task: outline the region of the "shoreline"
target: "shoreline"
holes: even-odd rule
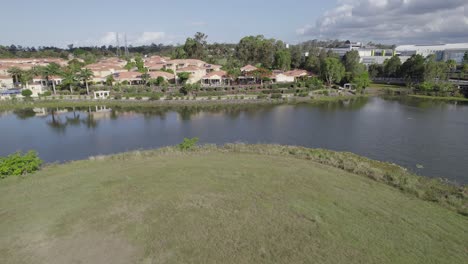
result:
[[[337,102],[362,98],[367,98],[370,96],[364,95],[356,95],[354,96],[339,96],[310,98],[304,97],[300,97],[277,99],[218,99],[184,100],[186,99],[178,100],[125,100],[105,99],[107,100],[82,99],[72,100],[60,99],[48,100],[18,101],[0,101],[0,109],[5,111],[18,109],[37,108],[74,107],[86,107],[100,105],[111,107],[137,107],[141,108],[164,107],[212,107],[235,106],[252,106],[271,105],[292,104],[309,103],[311,104],[318,103]]]

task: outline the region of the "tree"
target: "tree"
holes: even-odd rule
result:
[[[106,85],[111,86],[112,86],[115,81],[114,77],[111,73],[111,75],[107,76],[106,81]]]
[[[353,78],[353,82],[356,87],[358,90],[359,91],[366,88],[370,85],[370,81],[369,74],[368,72],[362,72],[360,75]]]
[[[73,93],[73,86],[78,82],[77,77],[77,75],[72,68],[67,68],[62,71],[61,75],[63,79],[62,80],[62,85],[67,86],[69,87],[70,93]]]
[[[206,42],[208,36],[203,33],[199,32],[197,32],[194,37],[195,38],[187,38],[184,46],[183,49],[186,54],[189,58],[202,59],[206,58],[205,57],[205,49],[207,44],[207,40]]]
[[[284,43],[273,39],[265,39],[263,35],[259,35],[257,36],[249,36],[242,38],[236,48],[236,57],[244,64],[255,64],[260,63],[262,67],[270,68],[273,64],[276,51],[280,49],[284,49],[285,47]]]
[[[20,78],[24,71],[18,67],[12,67],[8,69],[7,72],[13,79],[14,81],[14,83],[16,83],[20,82]]]
[[[21,92],[22,96],[27,97],[25,98],[30,98],[32,95],[32,91],[28,89],[23,89]]]
[[[135,65],[137,68],[138,72],[142,73],[146,72],[147,69],[145,68],[143,59],[139,56],[138,55],[135,59]]]
[[[89,90],[88,81],[92,80],[92,79],[94,76],[93,72],[89,69],[87,68],[83,68],[85,69],[81,69],[78,75],[79,79],[81,79],[84,83],[86,87],[87,93],[88,96],[89,94]]]
[[[446,62],[448,69],[449,67],[450,72],[454,72],[457,68],[457,62],[455,60],[451,59],[449,60],[446,61]]]
[[[343,62],[345,69],[346,74],[345,75],[346,82],[350,82],[351,81],[356,77],[362,74],[362,72],[366,71],[366,69],[365,65],[361,64],[360,61],[360,56],[358,51],[354,50],[347,52],[343,58]]]
[[[369,74],[370,78],[373,78],[382,76],[384,73],[384,69],[383,65],[375,64],[371,64],[368,69]]]
[[[185,84],[186,82],[190,77],[190,73],[188,72],[179,72],[181,73],[177,73],[178,80],[179,78],[181,83],[181,84]]]
[[[467,50],[464,54],[462,63],[463,65],[468,64],[468,52]]]
[[[46,84],[48,87],[50,80],[50,78],[54,75],[59,75],[61,68],[59,64],[55,63],[51,63],[46,66],[42,68],[41,69],[41,74],[40,74],[45,80],[46,78]],[[56,85],[55,80],[52,80],[52,85],[54,94],[56,94]]]
[[[415,80],[418,81],[422,80],[424,75],[425,69],[425,62],[424,57],[418,54],[414,54],[416,55],[413,55],[401,65],[400,72],[400,76],[401,76],[409,81]]]
[[[294,45],[290,47],[291,65],[292,68],[300,68],[303,66],[304,62],[303,58],[302,49],[300,45]]]
[[[384,61],[384,68],[383,68],[385,76],[388,77],[397,77],[400,70],[401,65],[401,61],[399,57],[397,56],[393,56],[393,57]]]
[[[284,71],[290,70],[291,64],[291,55],[289,51],[285,49],[281,50],[278,50],[275,55],[275,64],[274,62],[275,68],[280,69]]]
[[[446,63],[442,62],[437,62],[435,56],[436,55],[429,55],[426,59],[424,63],[424,65],[423,80],[427,82],[432,82],[436,80],[443,80],[447,79],[447,74],[448,68]]]
[[[343,77],[345,74],[345,69],[343,65],[340,61],[339,59],[331,57],[332,58],[326,58],[323,63],[322,68],[322,78],[326,81],[329,86],[336,82],[340,82]]]
[[[151,76],[146,72],[144,72],[141,76],[141,78],[145,85],[146,84],[147,84],[149,79],[150,79]]]

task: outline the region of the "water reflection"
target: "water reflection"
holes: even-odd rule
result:
[[[113,108],[102,106],[45,109],[41,108],[7,111],[0,113],[0,123],[2,134],[0,138],[0,155],[5,155],[20,150],[36,149],[45,161],[61,161],[86,158],[92,155],[107,154],[144,148],[152,148],[178,144],[185,137],[199,137],[201,142],[221,144],[228,142],[265,143],[274,143],[325,148],[342,151],[349,151],[383,161],[394,162],[424,175],[450,178],[463,182],[468,182],[467,176],[460,173],[468,170],[468,139],[465,135],[468,130],[468,105],[450,103],[412,98],[389,99],[373,98],[359,98],[359,99],[307,104],[273,105],[197,106],[184,107],[180,106]],[[416,164],[424,165],[424,169],[417,169]]]

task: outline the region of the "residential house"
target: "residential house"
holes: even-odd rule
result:
[[[296,82],[298,79],[303,78],[309,76],[308,72],[304,70],[299,70],[295,69],[297,70],[293,70],[285,72],[280,72],[274,71],[271,78],[273,82],[280,83],[287,83]]]
[[[245,66],[240,69],[243,74],[247,72],[249,72],[257,70],[258,68],[254,66],[250,65],[247,65]]]
[[[151,71],[153,72],[149,72],[150,78],[153,79],[158,79],[156,78],[161,77],[163,78],[168,82],[173,82],[175,79],[175,75],[167,72],[161,71]]]
[[[5,88],[11,88],[15,85],[13,83],[13,79],[10,75],[6,75],[0,74],[0,89]]]
[[[201,80],[201,84],[204,86],[217,86],[230,85],[232,81],[232,79],[228,76],[226,71],[212,71],[204,76]]]

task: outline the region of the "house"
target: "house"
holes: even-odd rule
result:
[[[114,80],[119,83],[126,82],[131,85],[134,85],[143,84],[143,81],[141,77],[142,74],[139,72],[131,72],[125,71],[127,72],[117,72],[113,74]]]
[[[7,75],[0,74],[0,88],[12,88],[14,84],[13,83],[13,78],[11,76]]]
[[[220,71],[222,67],[221,65],[210,64],[206,64],[203,66],[205,69],[207,74],[211,72],[218,71]]]
[[[242,74],[243,73],[254,71],[258,69],[257,67],[251,65],[247,65],[245,66],[240,69]]]
[[[281,83],[285,83],[296,82],[298,79],[303,78],[309,76],[308,72],[304,70],[300,70],[296,69],[297,70],[286,71],[288,72],[282,72],[274,71],[271,78],[273,82]]]
[[[190,66],[186,67],[180,68],[176,70],[176,74],[184,72],[186,72],[190,73],[190,76],[188,80],[187,81],[188,84],[191,84],[199,82],[206,74],[206,69],[202,67],[196,66]]]
[[[149,72],[149,74],[151,79],[158,79],[156,78],[161,77],[163,78],[167,81],[170,82],[175,80],[175,75],[167,72],[161,71],[151,71],[153,72]]]
[[[201,84],[204,86],[215,86],[230,85],[232,80],[227,74],[227,72],[223,71],[212,71],[204,76],[201,80]]]
[[[199,67],[204,67],[205,64],[207,64],[203,61],[195,59],[174,59],[176,60],[171,60],[167,61],[164,67],[165,70],[169,69],[175,72],[176,72],[180,69],[185,68],[192,66]]]

